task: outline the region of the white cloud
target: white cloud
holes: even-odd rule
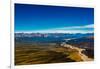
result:
[[[39,31],[32,31],[35,33],[39,32],[40,33],[93,33],[93,31],[89,31],[79,30],[41,30]]]
[[[89,24],[91,25],[79,26],[74,26],[68,27],[56,28],[49,29],[43,30],[31,31],[24,31],[27,32],[32,32],[30,33],[34,32],[32,33],[38,33],[36,32],[41,33],[93,33],[93,30],[82,30],[80,29],[84,29],[88,28],[86,29],[93,28],[94,28],[94,24]]]
[[[80,30],[82,29],[89,28],[87,29],[91,28],[95,28],[93,26],[95,25],[91,24],[90,25],[80,26],[75,26],[69,27],[57,28],[50,29],[46,30],[41,30],[35,31],[33,32],[46,33],[93,33],[93,30]]]
[[[86,28],[94,28],[94,24],[92,24],[84,26]]]
[[[57,28],[54,29],[61,29],[59,30],[63,29],[62,30],[66,29],[64,30],[73,29],[79,29],[90,28],[94,28],[94,24],[89,24],[91,25],[79,26],[73,26],[69,27]]]

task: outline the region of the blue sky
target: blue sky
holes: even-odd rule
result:
[[[56,33],[54,32],[59,33],[84,33],[93,32],[94,26],[93,28],[94,24],[94,9],[92,8],[87,8],[73,7],[53,6],[41,5],[19,4],[15,4],[15,32],[34,32],[49,33]]]

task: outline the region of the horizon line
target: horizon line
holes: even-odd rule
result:
[[[60,33],[73,34],[78,34],[76,33],[85,34],[90,33],[94,33],[94,31],[88,32],[32,32],[26,31],[28,32],[22,31],[20,32],[13,32],[16,33]]]

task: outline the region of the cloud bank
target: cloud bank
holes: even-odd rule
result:
[[[94,24],[88,24],[90,25],[78,26],[74,26],[66,27],[56,28],[46,29],[42,30],[30,31],[26,31],[24,32],[29,32],[33,33],[31,32],[36,33],[93,33],[94,31]]]

